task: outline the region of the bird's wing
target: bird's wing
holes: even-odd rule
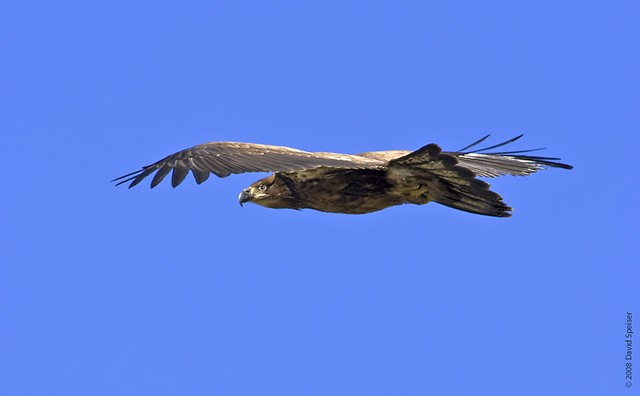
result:
[[[455,153],[443,153],[437,144],[430,144],[420,149],[390,161],[388,166],[390,177],[400,180],[409,179],[426,188],[429,200],[464,211],[490,216],[503,217],[509,217],[511,208],[503,202],[502,197],[489,189],[489,184],[476,178],[476,174],[472,170],[460,165]],[[398,184],[403,185],[399,180]]]
[[[230,175],[248,172],[276,172],[299,171],[323,167],[353,169],[378,168],[386,166],[386,162],[378,159],[362,157],[355,155],[321,152],[309,152],[281,146],[233,142],[212,142],[195,146],[191,148],[177,152],[139,170],[120,177],[113,180],[119,185],[131,181],[129,188],[134,186],[156,171],[151,183],[152,188],[158,184],[173,170],[171,181],[173,187],[179,185],[191,170],[198,185],[203,182],[213,173],[219,177],[226,177]]]
[[[527,175],[547,167],[572,168],[572,166],[557,162],[558,158],[530,156],[524,154],[538,149],[504,152],[480,153],[500,147],[519,139],[521,135],[505,142],[481,149],[468,151],[473,147],[485,140],[488,136],[479,140],[457,152],[442,152],[439,146],[430,144],[418,150],[391,160],[388,166],[389,174],[396,177],[411,177],[427,187],[430,200],[461,210],[490,216],[509,217],[511,208],[503,202],[502,197],[489,189],[489,184],[476,178],[477,176],[494,177],[505,175]]]
[[[571,165],[558,162],[559,158],[526,155],[528,153],[544,149],[540,148],[525,150],[494,152],[486,152],[490,150],[504,146],[520,139],[523,135],[516,136],[516,137],[492,146],[479,149],[469,150],[487,139],[491,135],[487,135],[477,141],[456,152],[441,152],[445,155],[452,156],[458,160],[458,165],[474,172],[477,176],[493,178],[506,175],[523,176],[531,174],[548,167],[554,167],[566,169],[573,169]],[[415,152],[404,150],[387,150],[389,151],[365,152],[358,155],[363,157],[388,161],[392,161],[408,155]]]
[[[505,175],[524,176],[531,174],[548,167],[554,167],[572,170],[573,166],[557,162],[559,158],[524,155],[526,153],[541,150],[540,148],[536,149],[483,153],[489,150],[504,146],[521,138],[523,134],[501,143],[485,148],[469,151],[469,149],[477,145],[490,136],[488,135],[457,152],[451,152],[445,153],[457,157],[458,165],[473,171],[477,176],[486,177],[497,177]]]

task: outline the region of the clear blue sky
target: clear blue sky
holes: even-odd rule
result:
[[[640,339],[636,349],[634,390],[624,388],[624,324],[628,310],[640,321],[638,253],[638,189],[637,152],[640,141],[640,7],[636,1],[565,2],[385,1],[183,1],[8,1],[0,6],[0,128],[4,153],[0,218],[0,395],[633,395],[640,389]],[[237,203],[238,192],[263,174],[240,175],[196,185],[191,178],[174,191],[167,183],[151,191],[146,183],[134,189],[116,188],[108,181],[176,151],[202,142],[231,140],[285,145],[312,151],[357,152],[388,149],[416,149],[433,141],[447,150],[456,150],[490,132],[494,141],[526,133],[514,148],[548,147],[546,155],[559,156],[576,167],[573,171],[551,169],[526,178],[507,177],[490,182],[515,210],[513,218],[499,219],[473,215],[436,205],[397,207],[363,217],[270,209]]]

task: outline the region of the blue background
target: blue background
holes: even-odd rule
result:
[[[394,1],[199,1],[5,1],[0,8],[0,125],[3,153],[0,237],[0,395],[441,395],[639,394],[640,357],[636,358],[634,390],[624,386],[624,335],[627,310],[639,315],[637,146],[640,123],[640,8],[636,1],[556,1],[552,2]],[[196,185],[191,178],[174,191],[167,182],[150,191],[147,182],[132,190],[114,187],[108,181],[184,148],[207,141],[241,141],[285,145],[311,151],[357,152],[390,149],[415,149],[434,141],[446,150],[457,150],[487,133],[494,143],[525,132],[514,148],[549,147],[542,155],[559,156],[576,167],[573,171],[550,169],[527,178],[504,177],[490,182],[516,211],[510,220],[477,216],[436,205],[396,207],[369,215],[355,216],[267,209],[254,205],[237,206],[238,191],[264,175],[245,174]]]

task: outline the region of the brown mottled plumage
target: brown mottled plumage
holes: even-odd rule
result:
[[[240,193],[239,203],[252,202],[269,208],[312,209],[326,212],[363,214],[402,204],[425,204],[432,201],[461,210],[489,216],[509,217],[511,209],[498,194],[489,190],[489,184],[476,178],[508,175],[525,176],[547,167],[572,169],[572,166],[556,162],[557,158],[522,155],[533,150],[505,152],[482,153],[518,140],[521,136],[487,148],[471,151],[467,150],[485,140],[488,135],[457,152],[444,152],[435,144],[429,144],[414,152],[401,150],[370,152],[354,155],[319,152],[308,152],[281,146],[230,142],[211,142],[178,152],[140,170],[115,179],[118,185],[131,181],[129,189],[156,171],[151,183],[152,188],[158,184],[173,170],[171,180],[173,188],[179,185],[191,170],[197,183],[202,183],[213,173],[220,177],[247,172],[276,172],[270,176],[256,182]]]

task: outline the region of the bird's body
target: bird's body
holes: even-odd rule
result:
[[[177,187],[191,170],[198,184],[206,180],[211,172],[223,178],[232,173],[257,172],[275,172],[269,177],[259,180],[240,193],[239,203],[253,202],[269,208],[314,209],[319,211],[352,214],[364,214],[403,204],[425,204],[431,201],[469,212],[498,217],[508,217],[510,209],[498,194],[489,190],[489,185],[475,176],[495,177],[507,174],[525,176],[546,167],[572,168],[568,165],[556,162],[556,158],[521,155],[528,151],[506,152],[484,154],[479,152],[505,145],[522,136],[482,150],[464,151],[483,141],[486,137],[457,152],[443,152],[436,144],[429,144],[416,151],[395,150],[370,152],[354,155],[322,152],[314,153],[278,146],[229,142],[212,142],[181,151],[140,170],[116,179],[120,184],[131,181],[131,188],[157,170],[150,186],[155,187],[173,169],[172,185]]]
[[[261,205],[272,208],[311,209],[326,212],[334,212],[352,214],[362,214],[372,212],[403,203],[402,197],[396,195],[393,184],[386,178],[384,170],[369,169],[355,170],[338,170],[327,168],[321,168],[306,171],[277,173],[263,180],[268,185],[272,195],[277,199],[261,201]]]

